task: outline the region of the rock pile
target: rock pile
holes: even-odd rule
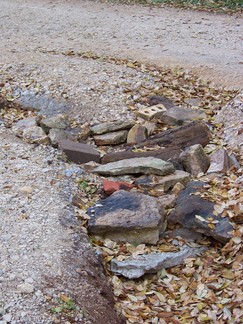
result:
[[[90,126],[86,124],[72,128],[66,115],[58,115],[48,118],[32,117],[18,122],[13,126],[13,130],[16,135],[34,144],[50,144],[60,149],[67,157],[71,161],[82,164],[92,161],[97,162],[91,168],[93,173],[103,177],[104,193],[103,198],[87,210],[88,220],[88,230],[90,234],[115,241],[136,244],[156,244],[160,238],[166,235],[167,226],[180,225],[185,235],[188,240],[193,237],[201,239],[202,234],[224,243],[230,239],[233,227],[227,216],[222,218],[222,213],[215,211],[215,203],[207,200],[203,194],[207,189],[207,184],[205,176],[201,182],[196,179],[206,174],[212,177],[222,176],[233,166],[237,165],[236,158],[232,159],[223,148],[208,155],[205,148],[210,142],[212,138],[210,130],[207,124],[207,115],[199,109],[176,107],[169,99],[160,97],[152,106],[139,109],[136,113],[136,119],[129,121],[118,121]],[[182,263],[185,258],[203,252],[205,248],[183,246],[179,251],[148,254],[122,261],[114,258],[111,263],[111,271],[129,278],[137,278],[148,272],[155,272],[164,267],[169,267]]]

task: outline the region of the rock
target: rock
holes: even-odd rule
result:
[[[68,120],[67,115],[62,114],[58,114],[56,115],[48,118],[42,119],[41,123],[41,126],[48,135],[50,129],[52,128],[59,129],[66,129],[69,125],[69,124]]]
[[[91,161],[93,161],[99,163],[100,159],[100,155],[98,151],[93,148],[93,146],[86,144],[84,144],[67,140],[63,140],[59,142],[59,147],[61,151],[65,153],[68,159],[76,163],[85,163]]]
[[[116,131],[120,130],[129,129],[134,125],[134,121],[130,121],[122,122],[124,121],[119,122],[113,122],[105,123],[97,125],[91,127],[91,133],[94,135],[98,135],[102,134]]]
[[[23,133],[24,130],[34,126],[37,126],[36,117],[31,117],[27,118],[20,120],[17,122],[12,126],[12,130],[15,135],[19,137],[22,137]]]
[[[187,105],[194,107],[198,107],[201,103],[201,100],[198,98],[190,98],[184,101]]]
[[[221,149],[215,152],[210,155],[210,166],[207,172],[208,174],[213,173],[225,173],[230,169],[231,163],[229,156],[225,150],[223,149]]]
[[[145,157],[152,156],[166,160],[171,160],[178,159],[182,149],[184,149],[195,144],[200,144],[203,146],[207,145],[211,139],[211,134],[208,128],[204,123],[196,121],[173,129],[170,129],[163,132],[152,136],[148,139],[143,142],[136,145],[136,148],[153,147],[161,146],[161,148],[157,149],[150,150],[134,151],[134,145],[126,145],[123,151],[110,153],[105,155],[102,159],[102,163],[115,162],[113,161],[138,157]]]
[[[17,289],[19,293],[28,294],[33,293],[35,289],[34,290],[34,285],[27,283],[22,283],[24,284],[19,284],[17,287]]]
[[[164,161],[160,159],[152,158],[136,158],[132,159],[128,159],[102,165],[93,170],[93,172],[103,175],[116,175],[137,174],[149,174],[166,175],[174,172],[174,167],[172,163]]]
[[[182,237],[180,238],[184,239],[189,242],[192,241],[199,241],[203,239],[203,235],[199,233],[186,228],[178,228],[164,233],[165,236],[169,236],[171,238]]]
[[[139,124],[136,124],[129,130],[127,138],[127,143],[139,143],[143,141],[147,138],[148,134],[147,128],[146,127]]]
[[[98,235],[115,241],[128,242],[134,244],[146,243],[151,244],[155,244],[159,239],[159,235],[164,232],[166,225],[164,219],[164,215],[163,208],[159,206],[155,198],[139,193],[135,193],[122,190],[116,192],[109,197],[98,202],[95,206],[88,209],[87,212],[91,218],[88,222],[88,230],[91,235]]]
[[[137,109],[139,110],[135,112],[137,116],[142,118],[146,120],[151,120],[157,118],[158,118],[167,110],[163,104],[159,104],[149,107],[144,107]]]
[[[160,189],[166,192],[173,188],[174,185],[179,182],[185,185],[190,181],[190,174],[184,171],[180,170],[174,170],[176,171],[172,174],[166,175],[162,177],[160,176],[154,176],[144,177],[138,178],[135,182],[136,185],[138,185],[143,188],[153,188]]]
[[[24,129],[22,135],[23,139],[30,143],[35,144],[49,144],[50,141],[48,136],[46,134],[41,127],[37,126],[34,126]]]
[[[96,145],[115,145],[120,144],[126,142],[127,138],[128,132],[127,130],[120,130],[120,131],[103,134],[94,136],[94,140]]]
[[[21,192],[25,194],[31,194],[33,191],[33,187],[29,186],[24,186],[19,189],[20,191]]]
[[[11,314],[7,314],[3,315],[2,319],[3,317],[3,321],[6,321],[6,323],[10,323],[12,319],[12,318]]]
[[[205,251],[206,247],[194,248],[185,245],[179,252],[174,252],[152,253],[136,256],[119,262],[116,258],[112,259],[110,267],[111,271],[117,275],[121,275],[127,278],[132,279],[138,278],[147,273],[155,273],[162,269],[166,269],[182,264],[186,258],[198,255]]]
[[[87,140],[88,138],[91,134],[91,129],[89,123],[85,122],[87,123],[85,123],[82,125],[81,126],[79,131],[78,138],[80,140]]]
[[[184,189],[185,189],[185,187],[181,182],[177,182],[173,187],[171,191],[171,193],[177,196],[178,196],[179,193]]]
[[[147,102],[150,106],[159,105],[157,104],[162,104],[168,109],[175,106],[174,102],[167,98],[163,96],[156,95],[152,95],[147,98]]]
[[[146,126],[147,131],[147,135],[149,136],[154,133],[157,127],[155,123],[149,121],[145,121],[143,125],[145,128]]]
[[[176,204],[176,208],[169,214],[168,219],[168,224],[173,224],[180,223],[183,227],[188,228],[200,233],[210,236],[219,241],[225,244],[232,236],[230,232],[234,229],[227,216],[223,218],[219,215],[215,216],[213,212],[215,204],[212,202],[200,197],[199,195],[194,195],[194,193],[198,191],[202,191],[207,190],[204,188],[205,184],[204,182],[195,181],[189,183],[186,188],[182,191],[177,199]]]
[[[204,151],[202,146],[200,144],[196,144],[194,145],[189,147],[185,149],[185,151],[181,153],[180,157],[183,165],[186,171],[190,173],[194,176],[196,176],[201,173],[205,173],[208,169],[210,164],[210,160],[208,156]]]
[[[172,125],[170,126],[176,125],[180,126],[187,122],[189,122],[195,120],[207,120],[207,116],[205,112],[202,110],[198,110],[190,108],[184,107],[180,107],[174,106],[176,107],[171,108],[165,112],[164,113],[164,114],[159,117],[159,120],[163,123],[167,125]]]
[[[50,129],[49,133],[49,137],[51,141],[52,146],[54,147],[58,147],[58,145],[60,141],[68,139],[68,134],[64,131],[66,130],[61,129],[53,128],[51,129]]]
[[[167,195],[163,195],[157,198],[157,202],[165,209],[173,208],[175,206],[176,200],[177,197],[173,194],[165,194]]]
[[[106,195],[110,195],[119,190],[131,190],[134,186],[128,182],[122,181],[117,182],[104,179],[103,182],[103,188]]]

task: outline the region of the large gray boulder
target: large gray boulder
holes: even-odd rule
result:
[[[164,217],[164,211],[160,204],[154,198],[144,194],[131,192],[121,190],[116,192],[109,197],[98,202],[95,206],[91,207],[87,210],[87,214],[91,217],[88,222],[88,230],[91,235],[96,235],[116,241],[123,242],[128,242],[134,244],[139,244],[143,243],[156,244],[159,239],[159,235],[164,232],[166,225]]]
[[[144,158],[136,158],[123,160],[115,162],[108,163],[100,166],[93,170],[93,172],[103,175],[110,175],[115,176],[115,175],[138,174],[148,174],[167,175],[173,173],[175,169],[172,163],[156,158],[150,157]]]
[[[116,260],[118,259],[112,259],[111,262],[110,268],[112,272],[118,275],[121,275],[130,279],[134,279],[140,277],[146,273],[155,273],[164,268],[164,269],[176,266],[182,264],[187,257],[191,257],[201,253],[207,248],[203,247],[195,248],[185,245],[182,249],[176,252],[151,253],[137,256],[121,261]]]

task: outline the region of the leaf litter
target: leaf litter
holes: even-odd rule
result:
[[[241,170],[232,169],[222,178],[206,179],[208,183],[207,191],[197,194],[216,203],[214,210],[215,215],[229,216],[235,226],[233,238],[224,246],[205,238],[199,243],[209,247],[202,257],[187,258],[184,265],[174,267],[166,270],[162,269],[155,275],[150,274],[136,280],[129,280],[112,274],[109,270],[109,263],[114,256],[121,260],[144,253],[174,251],[178,250],[178,246],[174,246],[172,240],[167,238],[161,239],[157,245],[149,246],[142,244],[136,246],[126,243],[119,243],[108,240],[103,240],[91,236],[91,241],[97,250],[102,254],[104,267],[112,284],[116,302],[116,309],[124,315],[128,323],[242,323],[243,319],[242,301],[243,297],[243,283],[242,274],[243,266],[242,243],[243,232],[242,223],[242,206],[243,202],[242,185],[238,180],[241,175]],[[219,147],[226,146],[220,135],[222,131],[222,125],[214,124],[214,115],[230,100],[236,95],[236,91],[212,87],[209,83],[194,77],[190,72],[178,68],[174,69],[163,69],[156,66],[128,60],[99,56],[93,53],[75,53],[71,51],[61,55],[76,56],[88,59],[105,61],[111,64],[124,65],[130,69],[134,69],[145,77],[140,84],[134,84],[125,80],[122,85],[126,100],[126,105],[131,112],[146,104],[147,97],[151,95],[166,96],[177,104],[185,105],[186,100],[192,98],[200,99],[200,104],[195,109],[204,109],[207,114],[208,122],[212,127],[213,138],[212,142],[206,149],[209,154]],[[78,216],[82,221],[84,230],[87,219],[85,210],[100,199],[101,180],[92,175],[93,179],[82,177],[77,179],[77,185],[82,203],[76,208]],[[0,97],[10,103],[9,105],[1,106],[0,115],[10,125],[14,122],[34,113],[24,111],[13,105],[15,98],[13,94],[13,88],[14,80],[9,79],[7,87],[3,82],[0,87]],[[41,85],[36,81],[27,82],[22,81],[22,87],[41,90]],[[233,148],[229,148],[237,157],[241,163],[239,152]],[[210,226],[214,226],[213,217],[206,220]],[[178,245],[181,246],[186,243],[178,236]],[[198,220],[205,221],[198,215]],[[54,51],[53,54],[61,54]]]

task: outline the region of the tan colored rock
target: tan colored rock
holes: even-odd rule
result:
[[[134,125],[134,121],[128,121],[122,122],[124,121],[119,121],[117,122],[112,122],[104,123],[97,125],[91,127],[91,133],[94,135],[98,135],[106,133],[108,133],[121,130],[129,129]]]
[[[184,189],[185,189],[185,187],[181,182],[177,182],[174,186],[171,191],[172,193],[173,194],[177,196],[178,196],[179,193]]]
[[[147,138],[148,134],[147,128],[144,126],[139,124],[135,124],[129,131],[127,137],[127,143],[139,143],[143,141]]]
[[[136,115],[146,120],[151,120],[159,117],[164,114],[163,113],[167,110],[163,104],[160,104],[149,107],[145,107],[141,108],[140,107],[138,111],[136,111]]]
[[[34,126],[24,129],[23,134],[23,139],[30,143],[35,144],[49,144],[50,141],[48,136],[46,134],[41,127],[37,126]]]
[[[206,153],[204,152],[203,147],[199,144],[195,144],[195,145],[188,147],[180,156],[183,165],[186,171],[188,172],[194,176],[196,176],[200,173],[205,173],[209,167],[210,165],[210,159]]]

